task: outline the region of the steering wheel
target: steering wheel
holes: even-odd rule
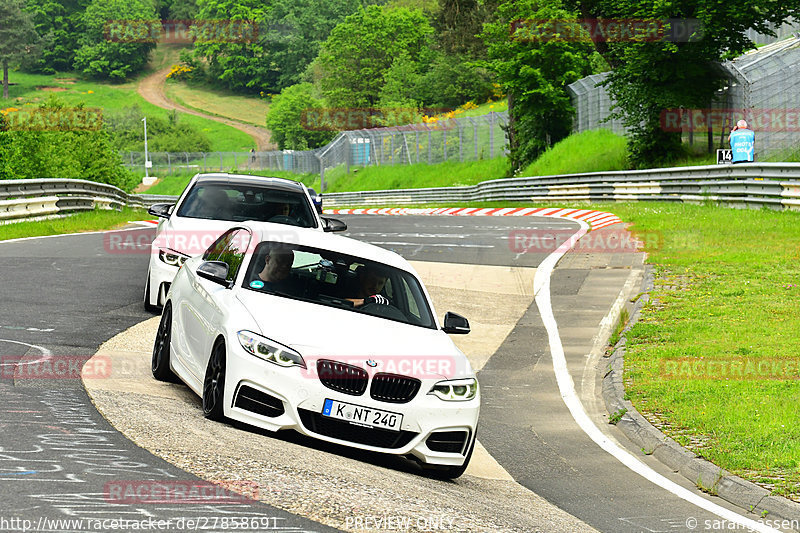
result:
[[[277,215],[268,219],[267,222],[291,225],[298,225],[298,221],[292,217],[285,215]]]
[[[370,303],[361,306],[360,310],[370,315],[406,321],[407,319],[406,315],[399,309],[393,305],[389,304]]]

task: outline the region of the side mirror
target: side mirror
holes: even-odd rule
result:
[[[227,263],[219,261],[205,261],[199,265],[196,271],[198,276],[218,284],[228,287],[229,283],[227,279],[229,268]]]
[[[444,325],[442,329],[445,333],[452,334],[466,334],[470,332],[470,328],[468,320],[464,317],[458,314],[451,312],[447,312],[444,317]]]
[[[322,216],[323,228],[325,232],[339,232],[347,230],[347,224],[344,222],[338,219],[323,217]]]
[[[148,213],[154,216],[168,219],[170,216],[170,210],[175,204],[161,203],[159,204],[154,204],[148,209]]]

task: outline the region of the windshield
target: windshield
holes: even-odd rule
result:
[[[432,314],[419,282],[411,273],[380,263],[321,249],[275,242],[262,242],[256,247],[242,286],[247,289],[305,301],[428,328],[435,328]]]
[[[191,188],[176,214],[181,217],[241,222],[250,220],[271,222],[303,227],[316,227],[316,220],[304,193],[246,184],[200,183]]]

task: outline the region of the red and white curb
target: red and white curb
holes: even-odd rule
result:
[[[352,214],[359,215],[363,214],[378,215],[422,215],[445,216],[533,216],[563,218],[585,222],[590,225],[591,231],[622,222],[616,215],[602,211],[560,208],[379,208],[366,209],[361,208],[357,209],[325,209],[324,214]]]

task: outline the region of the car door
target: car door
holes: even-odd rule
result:
[[[194,272],[188,272],[192,287],[184,301],[181,310],[189,356],[185,363],[195,379],[202,381],[213,344],[222,327],[223,320],[227,314],[231,299],[231,292],[229,288],[199,276]],[[227,281],[230,287],[236,278],[249,245],[251,237],[250,231],[244,228],[232,228],[222,235],[204,254],[204,261],[222,261],[229,265]]]

